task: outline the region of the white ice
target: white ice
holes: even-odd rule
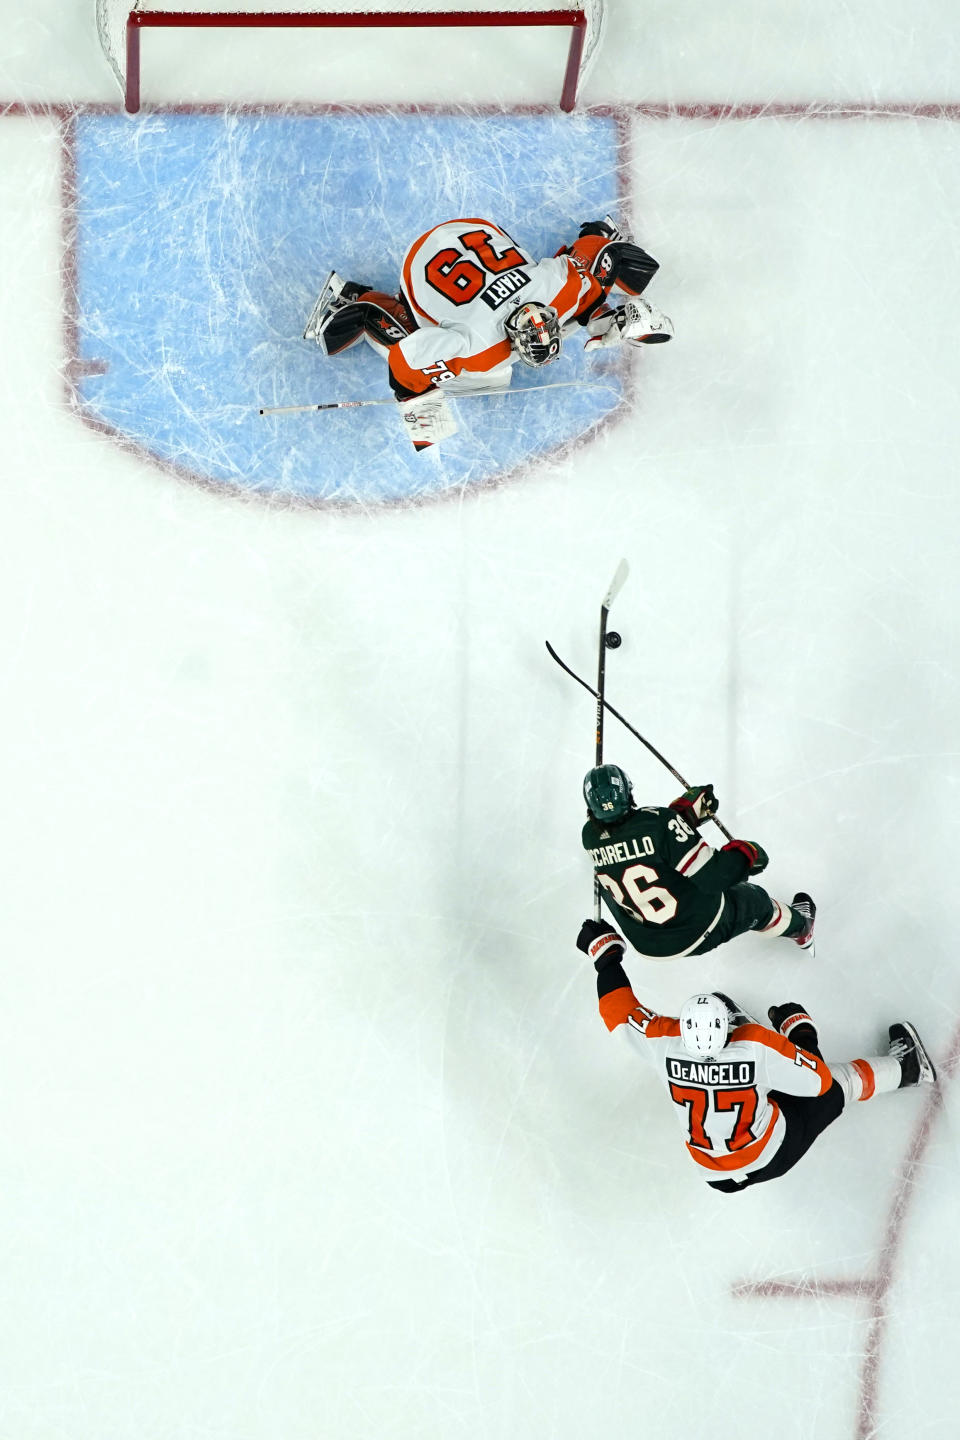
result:
[[[660,1440],[948,1440],[957,1433],[958,1156],[953,1079],[958,1043],[956,844],[960,704],[958,243],[960,159],[955,109],[909,114],[910,106],[960,102],[956,17],[944,3],[785,4],[610,1],[609,39],[583,98],[589,104],[859,104],[851,116],[630,114],[634,222],[663,267],[651,296],[673,316],[677,341],[640,358],[636,410],[595,444],[512,485],[430,507],[337,514],[230,501],[160,475],[79,424],[64,405],[61,185],[55,104],[116,101],[87,3],[1,0],[0,241],[2,248],[2,875],[0,1435],[15,1440],[553,1440],[645,1435]],[[600,595],[621,554],[633,569],[615,613],[625,644],[610,657],[609,696],[691,779],[714,781],[728,825],[767,846],[774,894],[808,887],[820,902],[816,960],[749,936],[699,962],[629,966],[639,996],[670,1011],[692,990],[719,985],[751,1009],[801,999],[836,1059],[867,1053],[901,1015],[919,1025],[941,1067],[941,1098],[898,1093],[842,1117],[790,1178],[728,1200],[700,1184],[655,1082],[602,1028],[589,969],[572,944],[592,891],[579,844],[579,781],[592,756],[593,706],[546,657],[544,638],[589,674]],[[244,40],[199,62],[168,36],[145,59],[145,95],[160,100],[329,100],[334,80],[271,40],[258,71]],[[441,75],[365,45],[367,100],[552,101],[563,48],[531,78],[503,41],[457,76],[457,36],[440,37]],[[611,722],[606,745],[651,802],[671,799],[673,780]]]

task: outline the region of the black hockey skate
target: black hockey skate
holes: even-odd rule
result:
[[[897,1022],[889,1027],[889,1054],[900,1061],[901,1071],[900,1088],[913,1087],[922,1084],[935,1084],[937,1076],[933,1063],[915,1028],[908,1022]]]
[[[798,934],[788,937],[800,948],[806,950],[812,948],[814,940],[814,928],[816,912],[816,904],[809,895],[804,892],[796,892],[791,903],[791,908],[802,915],[806,922],[804,928]]]

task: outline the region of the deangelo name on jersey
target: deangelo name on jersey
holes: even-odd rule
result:
[[[737,1085],[753,1085],[755,1077],[755,1066],[753,1061],[711,1061],[683,1060],[668,1056],[666,1063],[668,1077],[673,1080],[710,1086]]]
[[[595,868],[607,865],[622,863],[632,859],[638,859],[655,854],[655,847],[652,838],[645,835],[639,838],[633,837],[628,841],[605,846],[601,846],[590,851]]]

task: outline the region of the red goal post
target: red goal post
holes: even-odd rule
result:
[[[580,84],[596,53],[603,28],[604,0],[464,0],[378,0],[371,0],[376,8],[365,7],[362,0],[164,0],[96,0],[96,18],[101,45],[122,90],[126,110],[132,114],[140,110],[141,31],[150,28],[301,28],[342,29],[492,27],[543,26],[570,27],[570,40],[560,98],[561,109],[573,110]]]

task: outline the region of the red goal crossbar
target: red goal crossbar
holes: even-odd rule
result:
[[[571,36],[560,102],[562,110],[571,111],[575,105],[587,25],[587,14],[581,9],[555,9],[548,10],[506,11],[389,12],[385,11],[328,13],[308,12],[250,12],[130,11],[126,24],[125,109],[132,114],[140,110],[140,30],[146,27],[169,28],[178,27],[243,28],[266,27],[355,28],[389,27],[406,28],[489,26],[570,26]]]

